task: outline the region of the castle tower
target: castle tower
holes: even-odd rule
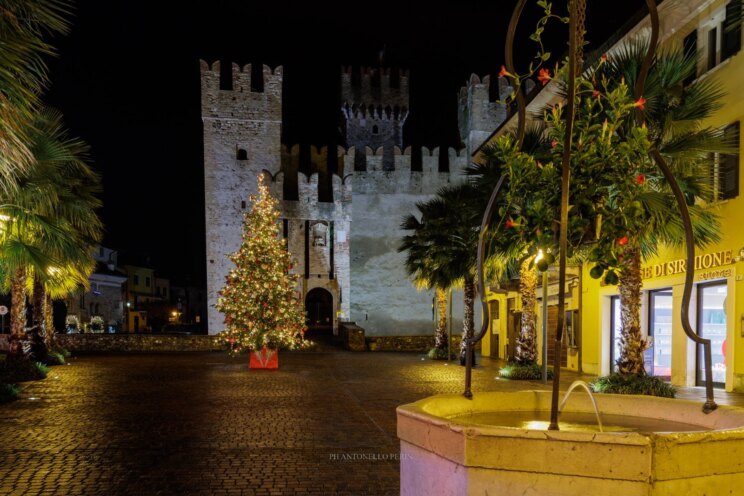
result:
[[[480,79],[478,75],[472,74],[465,87],[461,87],[458,100],[458,122],[461,138],[466,147],[467,157],[471,157],[473,153],[507,117],[507,106],[490,100],[489,95],[491,78],[487,75]],[[504,100],[511,94],[512,88],[508,84],[507,78],[498,78],[499,90],[499,99]]]
[[[282,66],[272,69],[263,65],[263,92],[252,90],[250,63],[242,68],[232,63],[231,79],[227,81],[220,81],[220,62],[210,65],[201,60],[201,105],[203,125],[206,220],[208,319],[210,334],[219,332],[223,325],[221,316],[214,307],[218,293],[232,264],[225,256],[239,249],[244,210],[249,207],[248,196],[257,192],[257,179],[264,169],[273,172],[281,170]]]
[[[390,71],[386,69],[376,69],[362,68],[360,85],[353,85],[351,67],[342,69],[341,78],[341,89],[342,111],[345,118],[345,131],[347,146],[355,148],[354,170],[362,171],[366,169],[366,147],[376,150],[382,147],[383,170],[394,170],[394,147],[402,148],[403,126],[408,115],[409,97],[407,72],[401,71],[396,88],[392,84]]]

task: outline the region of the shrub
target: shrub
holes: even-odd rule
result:
[[[432,348],[427,354],[427,357],[432,360],[447,360],[448,356],[447,349]],[[450,359],[456,359],[458,355],[450,354]]]
[[[12,401],[18,398],[20,394],[20,387],[14,384],[8,384],[0,383],[0,403],[4,403]]]
[[[646,395],[662,397],[674,398],[676,392],[675,388],[658,377],[651,376],[623,375],[614,373],[607,376],[601,377],[591,383],[593,390],[600,393]]]
[[[0,365],[0,383],[5,383],[9,384],[27,381],[44,379],[48,373],[48,367],[40,362],[32,361],[26,358],[9,358]]]
[[[536,363],[524,364],[520,364],[516,362],[511,362],[499,370],[500,377],[512,380],[542,380],[542,368]],[[552,368],[548,368],[548,379],[553,379],[553,372]]]
[[[47,356],[46,365],[50,366],[61,365],[65,365],[65,356],[61,353],[54,351],[49,351]]]
[[[52,346],[49,352],[52,353],[60,354],[64,358],[68,358],[71,356],[71,352],[68,350],[60,346],[56,345]]]

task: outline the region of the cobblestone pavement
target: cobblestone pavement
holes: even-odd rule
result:
[[[414,353],[355,353],[331,351],[310,353],[281,353],[279,371],[248,371],[247,359],[233,359],[218,353],[83,356],[72,359],[70,365],[52,368],[47,380],[25,384],[22,400],[0,406],[0,495],[254,495],[313,494],[382,495],[398,493],[399,470],[395,407],[435,393],[461,393],[465,371],[459,365],[428,361]],[[473,373],[473,391],[548,388],[543,383],[496,380],[496,363],[483,358]],[[743,404],[742,395],[724,395],[720,403]],[[702,398],[701,390],[685,388],[681,395],[690,398]],[[567,382],[576,378],[576,374],[563,374]]]

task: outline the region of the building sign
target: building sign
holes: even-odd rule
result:
[[[702,279],[707,279],[718,278],[711,275],[720,273],[720,277],[725,277],[725,273],[730,274],[730,270],[726,271],[709,271],[711,269],[730,264],[733,262],[732,250],[724,250],[722,251],[702,254],[695,257],[694,265],[694,270],[706,270],[706,276]],[[669,276],[686,272],[686,259],[680,259],[653,265],[643,266],[641,270],[643,279],[648,279],[656,277],[660,277]]]

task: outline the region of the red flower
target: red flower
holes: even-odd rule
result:
[[[541,68],[539,72],[538,79],[542,84],[543,86],[546,85],[552,78],[549,69],[545,68]]]
[[[627,244],[629,240],[627,236],[623,236],[617,240],[618,245],[623,246],[627,245]]]
[[[599,90],[594,90],[592,94],[593,97],[597,97],[598,99],[600,97],[600,93]]]
[[[507,218],[505,222],[505,227],[509,229],[514,227],[515,225],[515,224],[511,218]]]
[[[635,107],[639,107],[642,112],[645,108],[645,105],[646,101],[644,97],[642,95],[634,104]]]
[[[553,138],[551,142],[551,148],[555,148],[557,146],[558,142],[557,138]]]
[[[607,54],[605,53],[603,53],[601,57],[601,61],[602,63],[607,62],[608,58]]]
[[[642,185],[646,182],[646,178],[644,174],[638,174],[636,177],[636,182],[638,185]]]
[[[506,69],[504,65],[502,65],[501,68],[500,73],[499,71],[498,77],[510,76],[511,75]]]

